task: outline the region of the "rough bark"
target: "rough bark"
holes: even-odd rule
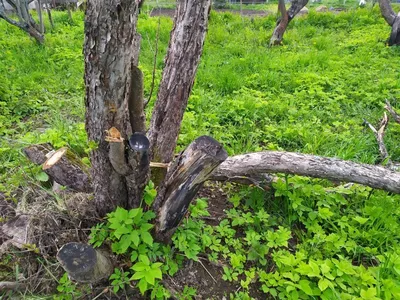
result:
[[[382,16],[383,16],[388,25],[392,27],[390,36],[388,41],[388,45],[391,46],[396,45],[400,45],[400,12],[396,15],[392,8],[392,7],[389,0],[379,0],[379,4]]]
[[[68,274],[70,278],[78,282],[95,283],[102,279],[107,278],[113,273],[113,264],[109,257],[110,255],[98,249],[95,249],[90,245],[78,243],[67,243],[57,252],[57,259]]]
[[[278,8],[281,14],[281,18],[278,20],[277,25],[270,40],[270,46],[277,45],[281,43],[285,32],[289,23],[300,11],[303,7],[307,5],[308,1],[309,0],[293,0],[289,10],[286,11],[284,0],[279,0]]]
[[[396,193],[400,193],[400,173],[389,170],[385,168],[336,159],[313,156],[287,152],[280,152],[269,151],[265,152],[252,153],[230,157],[225,161],[209,176],[207,180],[222,181],[228,181],[246,184],[251,184],[261,186],[268,186],[275,178],[270,173],[283,173],[300,175],[328,179],[336,181],[353,182]],[[164,169],[171,168],[171,164],[150,163],[151,166]],[[60,181],[57,177],[59,173],[50,175],[55,181]],[[115,143],[119,148],[122,144]],[[126,163],[125,159],[122,163]],[[129,170],[129,166],[125,167]],[[123,167],[119,168],[115,169],[123,169]]]
[[[200,188],[208,178],[215,168],[219,165],[228,157],[226,152],[220,144],[212,138],[207,136],[203,136],[198,138],[187,147],[176,159],[169,169],[165,180],[158,193],[153,209],[158,212],[156,231],[156,238],[161,241],[168,242],[177,227],[186,213],[191,202]]]
[[[87,193],[92,191],[92,187],[88,169],[75,154],[68,150],[67,150],[65,154],[56,162],[51,166],[44,170],[48,175],[58,183],[79,192],[85,192]],[[25,148],[24,152],[32,162],[39,165],[43,165],[51,156],[53,149],[50,144],[43,144],[39,145],[33,145]]]
[[[270,173],[280,173],[293,174],[318,178],[322,178],[336,181],[353,182],[388,191],[395,193],[400,193],[400,173],[392,171],[383,167],[357,163],[331,158],[327,158],[309,155],[286,152],[265,151],[267,152],[252,153],[230,157],[216,169],[213,175],[214,178],[230,178],[239,176],[250,177],[257,174]]]
[[[112,0],[108,1],[94,0],[88,0],[85,23],[85,35],[84,52],[85,56],[86,112],[86,128],[89,140],[97,142],[98,146],[91,154],[93,185],[94,189],[96,206],[99,214],[103,216],[118,206],[127,207],[128,201],[126,178],[115,170],[112,166],[109,159],[109,144],[105,139],[107,130],[114,127],[121,133],[122,138],[126,140],[132,134],[131,123],[129,119],[128,102],[130,91],[132,67],[137,64],[138,48],[138,40],[136,32],[136,28],[138,13],[138,5],[136,1],[124,0]]]
[[[30,14],[28,8],[29,1],[25,0],[13,1],[15,0],[7,0],[7,2],[14,8],[17,15],[19,22],[7,16],[3,5],[0,5],[0,17],[9,23],[19,28],[27,33],[32,37],[40,44],[44,44],[44,36],[39,30],[39,28]]]
[[[178,1],[175,14],[174,22],[166,58],[165,65],[156,103],[154,109],[148,134],[150,140],[152,161],[161,162],[170,162],[173,157],[180,126],[187,103],[194,81],[195,75],[202,51],[208,23],[208,17],[211,1],[209,0],[186,0],[184,1]]]

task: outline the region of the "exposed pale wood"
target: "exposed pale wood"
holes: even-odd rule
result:
[[[93,184],[95,195],[94,199],[99,215],[103,216],[118,206],[127,207],[128,203],[128,196],[126,178],[120,174],[112,167],[109,157],[109,144],[105,139],[106,131],[113,127],[117,128],[126,141],[132,132],[128,108],[128,101],[131,89],[132,66],[137,65],[139,43],[140,39],[136,32],[138,9],[138,1],[122,0],[88,0],[85,21],[85,33],[84,54],[85,58],[86,112],[86,128],[89,140],[97,143],[98,147],[91,154]]]
[[[213,175],[215,177],[224,177],[231,178],[237,176],[250,176],[266,173],[280,173],[293,174],[327,179],[336,181],[353,182],[396,193],[400,193],[400,173],[388,169],[380,166],[375,166],[336,159],[295,153],[286,152],[264,151],[266,152],[252,153],[230,157],[216,169]]]
[[[54,152],[53,156],[64,152],[64,155],[58,157],[58,160],[53,161],[45,155],[54,150],[49,144],[41,144],[39,145],[34,145],[24,148],[24,152],[31,161],[36,164],[41,165],[47,162],[52,162],[52,165],[46,163],[44,171],[53,179],[60,184],[80,192],[92,192],[92,187],[88,169],[74,153],[68,150],[64,149],[58,152]]]
[[[379,129],[377,129],[371,124],[368,121],[364,119],[364,121],[374,133],[377,141],[378,142],[379,150],[381,157],[382,161],[386,161],[388,166],[390,167],[392,163],[390,159],[389,160],[389,155],[385,145],[384,140],[385,131],[387,127],[388,123],[388,118],[386,113],[385,112],[382,119],[380,122]]]
[[[109,257],[110,255],[101,250],[95,249],[90,245],[79,243],[67,243],[57,252],[57,258],[66,272],[68,273],[69,277],[78,282],[89,283],[95,283],[102,279],[107,278],[113,273],[113,264]]]
[[[222,163],[227,157],[227,153],[217,141],[207,136],[202,136],[197,139],[188,146],[176,159],[169,169],[165,181],[159,190],[154,205],[154,210],[158,211],[156,230],[156,239],[166,242],[169,241],[173,233],[185,215],[191,202],[200,188],[216,167]]]

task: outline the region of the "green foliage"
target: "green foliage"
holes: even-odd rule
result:
[[[169,298],[170,293],[160,282],[164,275],[174,276],[184,259],[198,260],[201,256],[222,265],[221,278],[241,287],[240,291],[226,295],[231,299],[251,299],[251,290],[258,287],[266,298],[293,299],[400,299],[400,196],[356,185],[345,186],[294,176],[284,176],[274,183],[272,192],[264,192],[257,188],[235,188],[228,196],[230,205],[225,211],[226,217],[213,227],[204,220],[209,217],[207,199],[199,199],[190,206],[191,215],[185,218],[173,237],[173,246],[164,246],[154,242],[151,233],[154,213],[148,210],[157,194],[152,182],[146,188],[141,208],[130,210],[119,208],[108,215],[106,221],[92,229],[90,242],[96,247],[108,244],[124,263],[124,268],[116,268],[110,279],[113,292],[119,293],[129,285],[135,285],[142,293],[153,299]],[[199,135],[208,134],[220,141],[231,155],[250,151],[273,150],[296,151],[375,164],[379,162],[379,154],[374,135],[362,125],[363,118],[377,124],[387,97],[399,111],[399,48],[385,46],[390,31],[376,7],[338,13],[316,13],[311,10],[307,17],[296,18],[291,22],[281,47],[267,48],[269,39],[276,22],[276,16],[245,18],[229,13],[211,13],[208,33],[194,88],[185,114],[178,142],[178,151]],[[57,148],[68,146],[88,164],[88,153],[97,146],[88,143],[84,125],[84,97],[82,45],[83,41],[83,13],[74,13],[74,22],[70,22],[64,12],[54,12],[56,28],[46,33],[46,46],[37,46],[21,31],[0,21],[0,182],[0,190],[9,192],[30,182],[45,183],[48,178],[38,167],[27,164],[20,151],[26,144],[49,142]],[[138,27],[142,37],[140,64],[145,79],[145,97],[149,96],[152,78],[155,40],[159,21],[160,29],[155,75],[155,96],[161,76],[172,20],[166,17],[154,18],[145,13],[140,16]],[[393,161],[400,161],[400,127],[390,123],[384,140]],[[73,299],[82,295],[81,290],[64,275],[59,284],[60,299]],[[196,293],[193,288],[186,287],[177,298],[192,299]],[[152,96],[146,113],[149,118],[156,97]],[[350,0],[346,6],[355,6]]]
[[[60,294],[54,295],[53,299],[58,300],[71,300],[83,297],[88,290],[88,286],[86,285],[82,286],[78,286],[78,285],[70,281],[70,280],[67,273],[63,273],[65,274],[60,278],[58,283],[57,290]]]

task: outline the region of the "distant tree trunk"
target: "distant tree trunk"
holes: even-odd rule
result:
[[[379,4],[381,12],[382,15],[388,24],[388,25],[392,27],[391,33],[388,41],[388,45],[391,46],[396,45],[400,45],[400,12],[396,15],[392,8],[392,7],[389,0],[379,0]]]
[[[106,132],[115,129],[121,136],[119,141],[125,141],[131,136],[132,132],[128,109],[128,100],[130,96],[131,77],[133,66],[137,65],[139,49],[136,31],[138,12],[138,6],[136,1],[124,0],[88,0],[85,23],[85,35],[84,52],[85,56],[86,112],[86,128],[89,140],[96,142],[98,146],[91,154],[93,187],[95,195],[95,201],[98,213],[102,216],[113,210],[118,206],[127,207],[128,201],[128,191],[126,174],[120,174],[122,170],[115,170],[110,160],[110,145],[106,140]],[[117,141],[112,144],[114,148],[118,148]]]
[[[42,4],[41,0],[36,0],[38,1],[35,1],[36,10],[38,15],[39,23],[39,32],[42,34],[44,34],[45,30],[43,19],[42,10]]]
[[[13,19],[6,15],[4,6],[1,1],[0,10],[0,17],[9,23],[19,28],[27,33],[32,37],[40,44],[44,44],[44,35],[40,31],[40,29],[30,14],[28,6],[30,1],[26,0],[6,0],[6,2],[12,6],[16,13],[19,21]]]
[[[54,28],[54,23],[52,17],[50,6],[49,1],[47,0],[45,2],[47,14],[48,14],[49,21],[51,25],[51,28]]]
[[[174,27],[172,31],[161,83],[159,89],[158,96],[152,116],[148,136],[150,141],[152,161],[161,162],[170,162],[173,158],[174,153],[182,119],[193,84],[202,51],[206,33],[211,0],[183,0],[177,2],[177,6],[174,21]],[[157,184],[162,180],[165,174],[164,169],[160,169],[154,174],[153,178]]]
[[[279,0],[278,7],[279,11],[281,14],[281,18],[278,20],[277,25],[270,40],[270,46],[277,45],[281,43],[285,32],[289,23],[300,11],[303,7],[307,5],[308,0],[293,0],[289,10],[286,10],[285,4],[284,0]]]

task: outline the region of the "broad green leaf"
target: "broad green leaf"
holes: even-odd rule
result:
[[[149,265],[141,261],[138,262],[130,268],[133,270],[137,272],[139,272],[147,270],[149,267]]]
[[[131,280],[137,280],[141,279],[145,277],[146,272],[136,272],[136,274],[135,272],[131,278]]]
[[[313,293],[312,289],[310,285],[310,281],[306,280],[300,280],[298,285],[300,289],[308,295],[311,296],[313,295]]]
[[[368,218],[364,218],[359,216],[357,216],[353,218],[354,220],[361,224],[361,225],[366,223],[368,220]]]
[[[143,242],[150,246],[154,245],[153,244],[153,239],[150,233],[145,231],[140,231]]]
[[[139,234],[137,230],[133,230],[130,234],[130,239],[135,246],[138,247],[138,246],[140,242]]]
[[[154,285],[155,283],[155,278],[154,278],[152,273],[149,271],[145,273],[145,278],[148,284],[149,283],[150,285]]]
[[[370,288],[367,290],[361,290],[360,294],[362,299],[375,299],[376,295],[376,289],[374,288]]]
[[[41,173],[38,173],[35,177],[38,181],[45,182],[47,182],[49,180],[49,176],[44,172],[39,172]]]
[[[318,286],[321,291],[323,291],[327,288],[328,288],[330,282],[328,282],[330,281],[324,278],[321,278],[318,283]]]
[[[138,286],[140,291],[143,296],[145,292],[146,292],[148,288],[147,282],[145,278],[143,278],[139,281]]]
[[[143,254],[139,255],[139,261],[143,263],[148,266],[150,265],[150,261],[147,255],[141,255]]]

